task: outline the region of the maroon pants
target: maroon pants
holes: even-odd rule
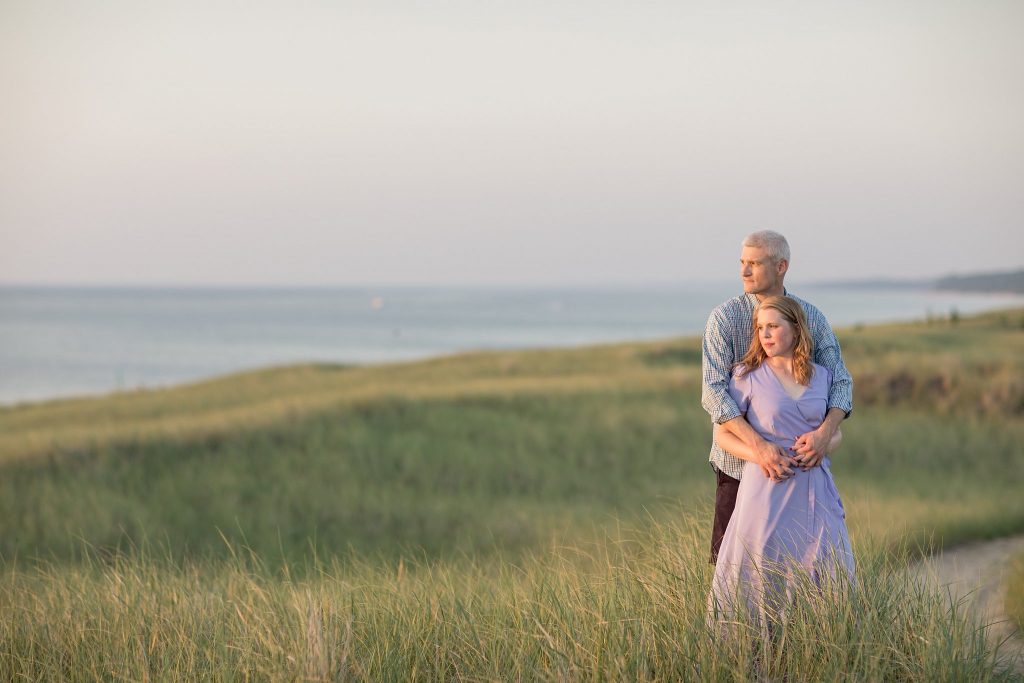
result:
[[[712,532],[710,562],[716,564],[720,547],[727,527],[735,506],[738,488],[741,481],[716,470],[717,478],[717,483],[714,520]]]

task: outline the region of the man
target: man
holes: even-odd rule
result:
[[[790,249],[785,237],[774,231],[766,230],[750,234],[743,240],[740,261],[744,294],[724,302],[710,314],[703,337],[702,356],[703,385],[702,404],[715,423],[730,431],[753,450],[764,473],[775,480],[782,480],[794,475],[794,467],[813,467],[820,463],[838,426],[852,411],[852,379],[842,360],[840,346],[826,318],[817,308],[786,291],[782,282],[789,267]],[[796,300],[805,311],[814,345],[813,361],[831,370],[833,378],[825,421],[818,429],[799,436],[789,454],[762,438],[749,424],[728,392],[733,365],[745,354],[753,335],[753,312],[760,299],[776,295],[786,295]],[[726,452],[713,441],[709,460],[717,476],[716,502],[711,545],[711,563],[716,562],[721,542],[733,511],[744,461]]]

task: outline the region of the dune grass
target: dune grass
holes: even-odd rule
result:
[[[246,373],[179,388],[0,409],[0,615],[0,679],[392,679],[747,679],[755,664],[767,675],[795,680],[999,680],[1006,677],[970,615],[901,576],[905,558],[942,544],[1024,531],[1024,329],[1024,311],[1008,311],[942,324],[887,325],[838,331],[855,379],[856,409],[832,466],[846,505],[860,568],[857,598],[823,607],[809,598],[783,649],[765,650],[753,636],[724,651],[714,647],[704,619],[709,576],[705,557],[714,479],[706,462],[711,430],[699,403],[699,342],[694,338],[571,349],[466,354],[416,363],[360,368],[310,365]]]
[[[73,568],[38,567],[25,571],[7,571],[0,580],[0,678],[67,681],[105,679],[170,680],[748,680],[759,674],[771,680],[1015,680],[997,661],[978,624],[966,610],[913,582],[901,566],[869,546],[859,548],[858,587],[850,594],[798,593],[778,639],[765,642],[745,616],[732,626],[736,635],[723,641],[719,624],[706,620],[710,568],[705,559],[703,534],[681,513],[673,524],[655,524],[587,546],[553,548],[512,563],[468,559],[459,563],[405,562],[386,570],[375,564],[319,563],[300,580],[276,571],[243,552],[213,565],[178,564],[144,553],[107,562],[90,558]]]

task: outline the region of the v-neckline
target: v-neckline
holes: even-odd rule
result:
[[[768,363],[764,363],[764,365],[767,370],[773,377],[780,388],[790,399],[797,401],[804,396],[810,386],[804,386],[802,391],[796,396],[790,393],[786,386]]]

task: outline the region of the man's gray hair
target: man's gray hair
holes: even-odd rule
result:
[[[790,249],[787,241],[785,237],[779,233],[771,230],[762,230],[751,233],[742,241],[742,246],[758,248],[764,249],[772,262],[777,263],[783,260],[789,262],[790,258]]]

